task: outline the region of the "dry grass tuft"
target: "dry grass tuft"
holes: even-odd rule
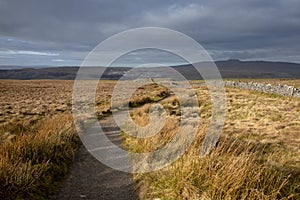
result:
[[[62,114],[47,118],[46,118],[28,127],[21,124],[14,126],[20,128],[17,130],[7,130],[9,131],[18,132],[14,142],[8,143],[3,143],[0,147],[0,195],[1,199],[47,199],[51,197],[59,183],[67,172],[73,160],[75,151],[80,142],[75,130],[71,114]]]
[[[298,100],[287,98],[278,98],[271,95],[267,96],[260,93],[236,89],[227,89],[227,116],[223,134],[217,146],[212,153],[203,158],[199,157],[202,142],[211,118],[210,111],[211,105],[206,87],[199,87],[197,92],[200,97],[199,101],[201,113],[201,121],[196,138],[191,146],[183,156],[166,168],[157,171],[144,174],[135,174],[134,178],[139,192],[140,199],[269,199],[300,199],[300,189],[299,142],[299,134],[295,134],[299,128],[299,113]],[[169,142],[175,135],[180,118],[179,106],[175,96],[162,101],[167,113],[165,127],[156,135],[147,139],[138,139],[130,137],[123,133],[125,147],[133,152],[148,152],[160,148]],[[137,124],[144,126],[149,122],[148,112],[150,104],[132,112],[132,117]],[[191,114],[184,117],[192,117],[191,111],[187,113]]]
[[[163,170],[146,174],[136,175],[135,179],[137,182],[141,192],[140,199],[152,199],[158,197],[162,199],[276,199],[285,197],[289,193],[293,193],[295,188],[288,188],[288,178],[281,172],[266,166],[260,162],[260,155],[259,151],[255,150],[251,147],[237,141],[223,140],[213,153],[204,158],[200,159],[197,153],[188,153],[170,166]],[[291,198],[297,196],[290,195]]]

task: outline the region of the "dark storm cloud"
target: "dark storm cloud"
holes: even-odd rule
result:
[[[23,1],[21,0],[2,0],[0,11],[0,25],[2,34],[8,36],[22,37],[34,40],[70,43],[89,44],[94,44],[109,36],[122,30],[137,26],[134,22],[138,20],[147,7],[140,5],[139,1],[128,0],[126,1],[88,0],[54,0],[50,1],[32,0]],[[146,4],[151,7],[156,4],[154,0],[151,4]]]
[[[250,0],[246,1],[242,0],[189,1],[169,0],[164,1],[158,0],[147,1],[135,0],[110,1],[104,0],[54,0],[50,1],[42,0],[0,0],[0,64],[5,64],[25,60],[27,55],[27,61],[37,59],[34,63],[67,64],[80,64],[80,60],[84,58],[90,50],[100,42],[111,35],[130,28],[145,26],[159,26],[178,30],[192,37],[208,49],[214,59],[238,58],[243,59],[267,59],[300,62],[300,57],[298,53],[300,49],[300,13],[298,9],[300,5],[300,0]]]

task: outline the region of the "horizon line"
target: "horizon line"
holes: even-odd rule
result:
[[[11,69],[11,70],[18,69],[32,69],[50,68],[69,67],[81,67],[81,65],[48,65],[44,64],[36,65],[19,65],[15,64],[17,65],[0,65],[0,70],[10,70],[9,67],[16,67]],[[263,62],[276,63],[280,63],[295,64],[300,65],[300,61],[299,63],[297,62],[282,61],[264,60],[249,60],[231,59],[228,59],[224,60],[219,60],[213,61],[214,63],[219,62],[228,62],[232,61],[241,62]],[[136,65],[134,64],[121,64],[118,66],[104,66],[98,65],[84,66],[87,67],[109,67],[128,68],[135,68],[131,66]],[[157,67],[174,67],[187,65],[191,65],[191,63],[177,63],[179,64],[174,63],[173,65],[162,64],[159,66]],[[199,61],[201,62],[196,62],[199,63],[210,62],[212,61]],[[156,63],[159,64],[161,63]],[[6,68],[1,68],[4,67]]]

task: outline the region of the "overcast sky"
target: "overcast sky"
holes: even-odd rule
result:
[[[149,26],[170,28],[181,32],[191,37],[200,43],[209,53],[214,60],[236,59],[247,60],[266,60],[295,62],[300,63],[300,0],[205,0],[201,1],[179,0],[89,0],[0,0],[0,65],[80,65],[87,54],[100,42],[116,33],[133,28]],[[133,62],[140,61],[149,61],[149,58],[156,58],[155,62],[181,62],[175,58],[164,55],[157,52],[150,52],[151,56],[144,52],[135,53],[121,60],[119,64],[129,65]]]

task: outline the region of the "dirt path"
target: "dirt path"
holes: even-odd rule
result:
[[[59,192],[54,199],[62,200],[69,199],[75,200],[90,199],[112,200],[116,199],[120,200],[124,199],[125,200],[137,199],[131,178],[131,174],[123,172],[118,171],[106,166],[94,158],[86,149],[82,144],[76,155],[75,162],[68,177],[63,183],[62,187]],[[120,130],[113,120],[113,116],[111,115],[100,120],[101,127],[111,141],[117,145],[120,146],[122,142],[119,136]]]

